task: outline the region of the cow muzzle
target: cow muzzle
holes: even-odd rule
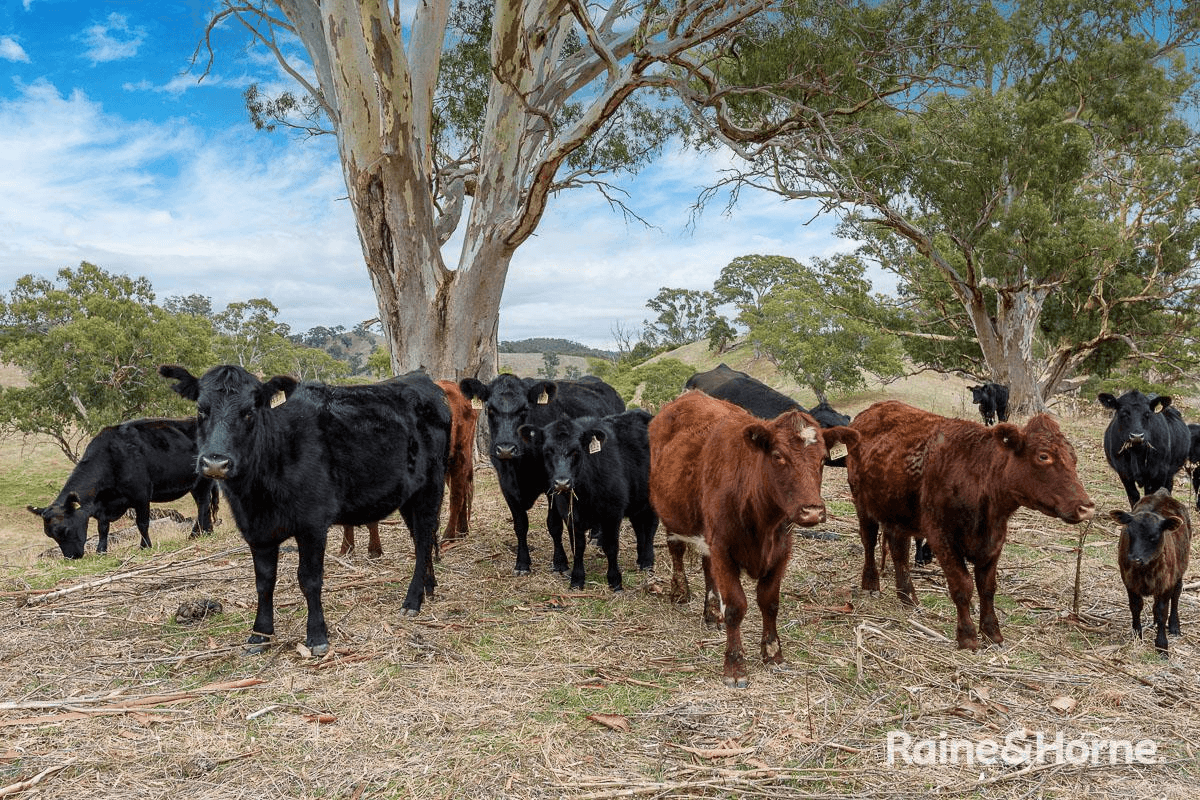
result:
[[[552,483],[552,489],[555,493],[562,494],[566,494],[572,492],[573,486],[571,479],[555,478]]]
[[[506,444],[498,444],[494,446],[493,451],[494,457],[500,460],[511,460],[517,456],[517,448],[515,444]]]
[[[218,480],[225,479],[228,475],[232,463],[230,458],[222,456],[203,456],[200,460],[201,471],[204,476],[209,478]]]
[[[809,505],[803,506],[799,514],[795,520],[795,523],[803,527],[809,527],[826,522],[826,509],[824,505]]]

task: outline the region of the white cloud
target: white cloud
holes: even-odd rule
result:
[[[93,24],[84,29],[79,37],[86,47],[83,56],[92,62],[93,66],[100,63],[126,59],[135,56],[146,35],[145,29],[138,27],[131,27],[126,16],[113,12],[108,15],[104,22]]]
[[[25,51],[13,36],[2,36],[0,39],[0,59],[15,62],[22,62],[29,63],[30,59]]]

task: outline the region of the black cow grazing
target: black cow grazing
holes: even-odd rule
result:
[[[698,389],[711,396],[733,403],[762,419],[774,419],[785,412],[796,410],[810,414],[824,429],[849,425],[851,418],[833,409],[826,401],[822,401],[813,409],[807,409],[791,398],[746,373],[731,368],[723,363],[708,371],[692,375],[685,384],[685,390]],[[825,466],[846,467],[845,453],[838,457],[826,458]]]
[[[1106,459],[1121,480],[1132,508],[1140,498],[1139,485],[1148,496],[1163,487],[1172,492],[1174,477],[1187,460],[1191,446],[1191,435],[1178,410],[1172,406],[1170,396],[1144,395],[1135,389],[1118,397],[1102,392],[1098,397],[1100,403],[1114,412],[1103,439]]]
[[[315,656],[328,652],[328,637],[321,601],[324,555],[328,528],[334,524],[363,525],[377,521],[398,508],[412,536],[416,555],[414,571],[401,612],[415,615],[434,590],[433,551],[443,492],[452,417],[443,392],[427,375],[416,373],[370,385],[333,386],[281,376],[263,382],[237,365],[215,366],[198,379],[180,366],[161,366],[160,375],[176,379],[173,390],[198,404],[198,467],[206,476],[221,481],[236,522],[253,555],[259,606],[248,643],[256,650],[274,634],[273,601],[280,543],[294,536],[299,552],[298,580],[308,607],[306,645]],[[275,403],[281,393],[287,401]]]
[[[474,377],[460,380],[460,387],[467,399],[480,399],[485,407],[491,443],[490,460],[496,470],[501,490],[512,516],[517,543],[517,551],[514,575],[529,574],[531,567],[527,538],[529,524],[528,511],[537,499],[547,491],[548,480],[543,460],[539,453],[522,442],[519,432],[521,425],[543,427],[563,415],[573,418],[587,416],[601,417],[625,411],[624,403],[613,387],[590,375],[578,381],[547,381],[502,374],[486,385]],[[567,571],[568,563],[562,544],[562,519],[551,509],[547,510],[547,524],[554,546],[553,569],[561,574]]]
[[[985,425],[992,425],[998,421],[1003,422],[1008,421],[1009,387],[995,383],[986,383],[980,386],[968,386],[972,393],[972,402],[978,406],[982,418]]]
[[[1156,629],[1155,648],[1163,658],[1167,657],[1168,645],[1167,634],[1180,635],[1178,603],[1189,558],[1191,531],[1187,508],[1168,494],[1164,487],[1138,500],[1132,514],[1118,510],[1110,512],[1111,517],[1122,526],[1118,547],[1118,567],[1127,592],[1133,628],[1140,639],[1142,633],[1141,614],[1144,596],[1154,597],[1153,618]]]
[[[56,541],[66,558],[81,558],[84,552],[89,517],[97,518],[99,536],[96,549],[99,554],[107,552],[110,523],[133,507],[143,549],[151,546],[149,531],[150,503],[171,502],[190,492],[198,506],[192,536],[211,532],[218,503],[216,487],[211,479],[199,476],[196,469],[196,419],[140,419],[104,428],[88,445],[55,501],[44,509],[28,506],[28,510],[42,518],[46,535]]]
[[[572,419],[564,415],[542,428],[524,424],[519,430],[523,443],[542,454],[548,479],[548,495],[553,511],[565,522],[573,549],[572,588],[582,589],[585,581],[584,552],[587,531],[599,527],[600,543],[608,562],[607,581],[613,591],[622,590],[622,576],[617,562],[619,529],[623,518],[629,518],[636,537],[638,568],[650,571],[654,566],[654,537],[659,520],[649,501],[649,477],[650,459],[648,430],[651,414],[637,409],[602,418],[586,417]]]

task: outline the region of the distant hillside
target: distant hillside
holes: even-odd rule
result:
[[[367,360],[373,352],[383,346],[383,338],[361,326],[349,331],[341,326],[330,328],[318,326],[303,334],[294,335],[289,338],[301,344],[324,351],[334,358],[350,365],[352,375],[363,375],[367,373]]]
[[[544,338],[540,337],[514,341],[501,341],[498,349],[501,354],[510,353],[542,353],[549,352],[572,356],[612,359],[616,357],[617,353],[588,347],[577,342],[556,338]]]

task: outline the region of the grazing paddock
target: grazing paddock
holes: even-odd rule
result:
[[[954,649],[955,611],[937,564],[912,572],[921,607],[912,610],[887,590],[875,598],[857,591],[862,552],[844,470],[824,470],[828,522],[797,536],[782,592],[779,625],[787,660],[779,669],[756,667],[749,688],[729,690],[720,681],[724,634],[701,626],[702,596],[679,608],[666,599],[665,537],[660,537],[656,580],[637,572],[630,528],[621,530],[625,592],[608,591],[600,549],[589,545],[586,587],[576,592],[551,571],[542,500],[530,517],[534,574],[515,578],[512,526],[492,469],[478,470],[472,528],[466,539],[442,548],[437,593],[414,619],[400,616],[414,555],[407,531],[385,522],[382,559],[327,555],[323,596],[332,651],[319,661],[301,656],[306,608],[294,579],[296,552],[284,552],[276,598],[278,645],[255,657],[240,652],[256,606],[250,555],[226,513],[214,536],[187,541],[187,526],[154,531],[155,549],[139,553],[136,533],[115,538],[107,555],[6,567],[0,589],[0,791],[41,798],[621,798],[1031,797],[1192,798],[1200,778],[1200,637],[1196,567],[1184,575],[1183,636],[1171,640],[1169,662],[1155,656],[1152,640],[1133,640],[1107,509],[1128,507],[1120,483],[1105,463],[1100,439],[1107,419],[1097,415],[1061,422],[1079,452],[1079,475],[1099,508],[1094,525],[1071,526],[1023,508],[1012,518],[996,598],[1006,646],[972,652]],[[889,731],[920,741],[999,741],[1018,729],[1073,744],[1105,740],[1154,741],[1156,764],[1057,763],[1052,752],[1042,765],[930,764],[888,764]],[[24,508],[4,519],[5,545],[55,547]],[[213,599],[223,610],[198,621],[175,622],[178,607]],[[1078,622],[1072,620],[1077,542],[1084,533]],[[762,621],[752,612],[743,626],[756,639]],[[689,558],[689,580],[701,582],[699,560]]]

